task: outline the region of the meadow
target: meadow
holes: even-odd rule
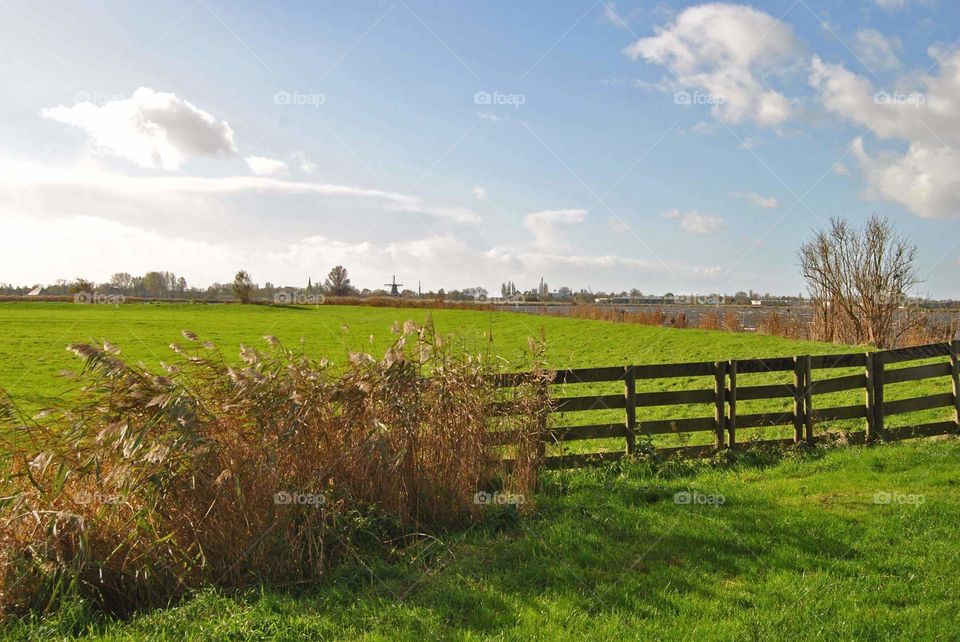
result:
[[[177,606],[118,621],[99,618],[81,605],[0,629],[0,636],[20,640],[49,640],[81,635],[97,640],[485,640],[611,639],[672,640],[844,640],[953,639],[960,627],[955,588],[960,562],[955,543],[960,536],[960,440],[942,439],[885,445],[877,448],[852,447],[792,456],[778,462],[758,458],[722,468],[688,462],[653,469],[643,462],[546,475],[534,515],[523,517],[506,508],[491,507],[484,521],[469,530],[437,534],[382,560],[360,560],[340,566],[321,586],[252,589],[232,594],[204,590]],[[689,493],[713,499],[712,503],[676,504],[674,493]]]
[[[447,335],[459,348],[476,353],[491,351],[498,357],[502,371],[522,371],[530,366],[529,338],[545,337],[547,366],[555,369],[632,364],[670,363],[855,352],[864,348],[794,340],[760,334],[619,324],[603,321],[502,312],[345,306],[250,306],[211,304],[136,303],[116,306],[61,303],[0,303],[0,386],[24,409],[35,410],[69,396],[75,384],[60,373],[77,371],[81,363],[64,349],[69,343],[108,341],[119,348],[123,356],[155,370],[173,355],[168,345],[182,340],[181,330],[190,330],[238,360],[241,345],[262,347],[264,335],[273,335],[289,347],[301,345],[306,354],[342,365],[352,352],[369,352],[380,357],[396,338],[390,327],[409,319],[422,324],[429,314],[441,335]],[[623,410],[554,414],[550,421],[556,426],[623,421]],[[890,386],[887,400],[951,391],[947,380],[933,380]],[[713,415],[711,405],[690,405],[670,408],[646,408],[639,412],[639,420]],[[685,377],[638,384],[638,391],[712,387],[710,378]],[[618,450],[624,446],[619,440],[595,440],[551,446],[551,452],[583,452],[597,449]],[[653,441],[660,446],[711,443],[711,432],[658,436]],[[620,394],[623,385],[614,383],[566,386],[563,395]],[[890,427],[950,418],[947,409],[892,417]],[[768,400],[743,403],[740,412],[790,412],[789,401]],[[862,403],[863,392],[850,391],[818,397],[824,407]],[[741,439],[790,437],[792,427],[746,429]],[[792,381],[788,372],[744,376],[741,385]],[[862,421],[851,420],[819,425],[821,430],[862,428]],[[859,369],[840,369],[827,376],[857,373]]]

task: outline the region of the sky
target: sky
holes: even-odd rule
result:
[[[494,293],[508,279],[526,290],[544,278],[552,289],[694,293],[757,291],[796,295],[804,289],[794,258],[798,244],[837,215],[859,224],[872,213],[887,216],[918,245],[922,296],[960,297],[960,4],[944,0],[773,0],[751,4],[644,1],[455,1],[259,2],[216,0],[61,2],[2,0],[0,18],[0,282],[29,285],[79,277],[105,282],[113,272],[173,271],[201,288],[246,268],[257,282],[301,286],[343,263],[358,287],[376,288],[392,279],[428,290],[483,286]]]

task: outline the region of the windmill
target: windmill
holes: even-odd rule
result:
[[[395,296],[400,297],[400,292],[398,288],[403,286],[402,282],[397,284],[395,274],[392,279],[392,283],[387,283],[383,285],[392,287],[390,292],[391,296]]]

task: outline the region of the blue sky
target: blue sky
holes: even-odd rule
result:
[[[377,287],[392,275],[429,289],[477,286],[497,290],[505,279],[530,288],[543,276],[552,286],[654,292],[802,291],[793,255],[799,242],[835,214],[859,221],[874,212],[886,215],[919,244],[924,295],[960,297],[960,155],[960,8],[944,0],[789,1],[756,3],[628,2],[227,2],[223,1],[56,3],[4,0],[0,13],[0,214],[9,233],[0,240],[0,281],[28,284],[78,276],[104,281],[114,271],[172,270],[198,285],[227,280],[243,267],[259,282],[299,284],[342,262],[360,287]]]

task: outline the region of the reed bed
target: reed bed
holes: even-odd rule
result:
[[[449,348],[428,323],[421,328],[410,322],[395,328],[397,342],[381,357],[354,353],[346,370],[312,359],[268,336],[263,350],[242,347],[239,365],[232,365],[216,347],[185,330],[183,345],[172,345],[173,357],[160,374],[124,360],[115,346],[78,344],[68,348],[83,361],[77,401],[28,418],[3,394],[0,408],[0,614],[53,610],[68,598],[80,598],[117,615],[165,604],[198,587],[309,582],[323,578],[339,560],[389,552],[390,545],[475,521],[484,507],[474,502],[477,491],[500,489],[532,498],[541,456],[536,446],[537,417],[545,410],[542,382],[550,376],[537,367],[517,390],[511,427],[523,434],[512,473],[502,471],[490,435],[490,423],[506,421],[495,417],[494,357]]]

